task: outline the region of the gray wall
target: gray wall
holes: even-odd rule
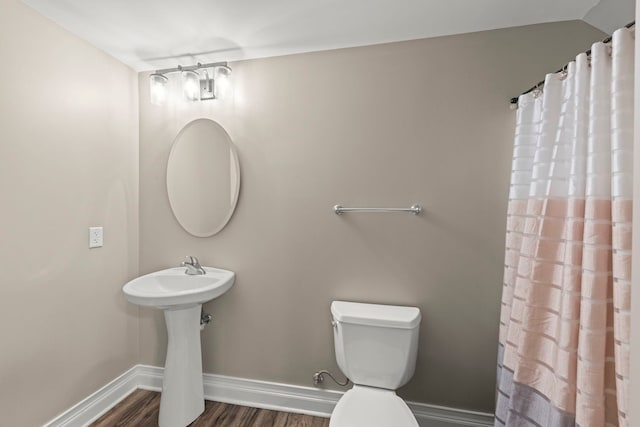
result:
[[[0,0],[0,170],[0,425],[17,427],[40,425],[81,400],[138,362],[138,308],[126,304],[121,294],[121,285],[138,272],[138,175],[137,80],[135,72],[47,20],[17,0]],[[105,246],[99,249],[88,250],[88,228],[91,224],[105,226]]]
[[[203,264],[230,269],[237,273],[236,285],[225,295],[205,307],[214,313],[215,322],[203,332],[204,372],[311,386],[311,374],[322,367],[336,371],[328,305],[336,299],[418,306],[423,312],[416,376],[399,394],[410,400],[485,411],[493,410],[497,330],[502,276],[506,204],[515,113],[509,109],[508,101],[604,35],[583,22],[564,22],[389,44],[232,63],[235,92],[234,100],[196,103],[174,102],[161,107],[149,105],[147,75],[140,73],[140,273],[177,265],[186,253],[199,256]],[[205,116],[222,123],[238,146],[242,172],[242,189],[236,213],[224,231],[211,238],[193,238],[183,231],[172,216],[165,190],[165,170],[172,139],[186,122]],[[158,311],[140,310],[140,351],[142,363],[163,365],[166,342],[162,316]],[[407,206],[418,202],[427,209],[424,215],[393,214],[336,216],[331,209],[336,202],[349,206]]]

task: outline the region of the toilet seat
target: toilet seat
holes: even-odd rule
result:
[[[346,392],[338,402],[331,416],[329,427],[419,427],[417,421],[405,402],[391,390],[355,385],[352,389]]]

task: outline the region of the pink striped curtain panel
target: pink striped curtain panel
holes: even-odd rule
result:
[[[631,257],[634,36],[632,31],[624,29],[615,32],[611,45],[593,44],[591,59],[582,53],[568,66],[566,75],[547,74],[543,95],[527,94],[519,98],[508,213],[504,281],[500,326],[496,416],[495,426],[631,426],[628,416]]]

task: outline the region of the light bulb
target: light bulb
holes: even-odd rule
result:
[[[215,68],[215,74],[214,78],[215,86],[215,99],[225,99],[231,97],[231,90],[230,79],[231,69],[226,66],[219,66]]]
[[[161,74],[152,74],[149,76],[150,88],[150,100],[151,104],[160,106],[164,104],[167,94],[167,85],[168,81],[167,77]]]
[[[183,84],[183,90],[185,98],[190,101],[194,101],[199,100],[200,89],[199,78],[199,74],[195,71],[188,70],[182,72]]]

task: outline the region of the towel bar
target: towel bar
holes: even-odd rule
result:
[[[409,212],[417,215],[422,212],[422,206],[415,204],[408,208],[364,208],[344,207],[340,205],[334,205],[334,211],[338,216],[346,212]]]

